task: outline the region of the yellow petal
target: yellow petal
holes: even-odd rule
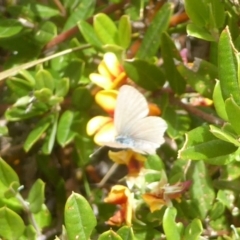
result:
[[[109,52],[105,54],[104,53],[104,58],[103,58],[106,65],[108,69],[111,73],[112,75],[116,77],[122,72],[122,68],[115,54],[110,52]]]
[[[106,89],[110,89],[112,84],[112,80],[109,78],[96,73],[91,73],[89,76],[90,80],[97,85],[102,88]]]
[[[129,150],[124,150],[116,152],[110,151],[108,152],[109,158],[115,162],[119,164],[125,164],[127,165],[130,160],[131,159],[133,155],[133,151]]]
[[[99,74],[108,78],[112,80],[115,78],[111,73],[107,67],[104,61],[102,61],[98,66],[98,70]]]
[[[113,141],[113,140],[115,137],[115,129],[113,123],[113,119],[111,119],[111,121],[107,123],[103,126],[100,129],[95,135],[94,138],[94,142],[99,145],[101,146],[103,145],[102,142],[108,142]]]
[[[118,93],[117,91],[113,90],[101,90],[103,91],[99,91],[95,96],[95,100],[99,106],[101,106],[104,110],[110,114],[113,114],[116,104],[116,100]]]
[[[93,135],[103,127],[103,126],[112,121],[112,118],[108,117],[101,116],[97,116],[89,120],[89,122],[87,124],[86,130],[88,135],[91,136]]]
[[[116,185],[112,187],[111,190],[108,195],[104,200],[104,202],[118,204],[125,204],[127,202],[129,195],[130,197],[130,192],[128,188],[122,185]]]
[[[157,210],[159,210],[165,205],[165,201],[162,199],[156,197],[150,194],[143,194],[142,197],[143,199],[149,207],[151,212],[153,212]]]

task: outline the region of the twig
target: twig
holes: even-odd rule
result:
[[[170,97],[170,102],[181,107],[191,114],[195,116],[197,116],[206,121],[213,124],[219,125],[223,125],[224,123],[225,122],[221,119],[217,117],[204,112],[197,108],[191,105],[187,104],[186,104],[182,102],[178,99],[173,96]]]
[[[58,0],[53,0],[53,1],[56,5],[61,13],[61,15],[65,17],[66,15],[66,11],[64,7],[60,1]]]
[[[107,173],[103,178],[97,185],[98,187],[102,187],[107,181],[116,170],[118,168],[119,164],[115,163],[111,166],[111,167]]]

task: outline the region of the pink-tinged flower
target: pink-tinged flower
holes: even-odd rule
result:
[[[132,222],[133,210],[133,195],[127,187],[120,185],[115,185],[111,190],[108,195],[103,201],[107,203],[119,205],[120,209],[107,221],[107,224],[112,225],[120,226],[125,223],[126,225],[131,226]]]
[[[152,191],[149,193],[143,194],[142,197],[145,202],[149,207],[151,212],[153,212],[157,210],[160,210],[164,205],[167,206],[171,206],[172,204],[171,200],[176,199],[174,200],[181,201],[181,196],[183,192],[187,191],[191,184],[191,181],[179,182],[173,185],[170,185],[166,183],[163,182],[165,181],[161,181],[157,183],[151,183]]]
[[[98,67],[98,72],[100,73],[91,73],[89,77],[91,81],[100,87],[107,90],[108,89],[116,89],[122,85],[126,82],[127,76],[122,66],[114,53],[109,52],[104,54],[103,60],[101,62]]]

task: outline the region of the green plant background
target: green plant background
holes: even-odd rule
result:
[[[240,215],[239,209],[240,177],[240,137],[240,59],[239,54],[240,48],[239,25],[240,5],[238,1],[222,0],[174,1],[118,0],[96,1],[83,0],[23,1],[6,1],[1,5],[0,28],[0,102],[0,144],[1,148],[0,173],[0,238],[5,239],[38,239],[41,235],[48,239],[123,239],[165,239],[169,240],[226,239],[239,239]],[[91,93],[92,84],[89,78],[90,73],[96,72],[98,63],[102,60],[103,54],[110,51],[116,54],[124,67],[126,73],[136,85],[151,93],[151,100],[159,106],[168,125],[166,136],[168,140],[160,149],[155,157],[148,156],[149,168],[166,172],[170,183],[189,180],[192,182],[190,189],[182,197],[181,202],[173,201],[173,207],[165,207],[151,214],[146,208],[138,209],[137,215],[142,217],[143,225],[133,221],[132,227],[125,226],[112,228],[104,223],[117,209],[102,202],[107,189],[99,189],[89,175],[89,165],[97,170],[100,162],[106,160],[107,154],[98,155],[93,160],[89,157],[96,149],[92,139],[86,133],[86,124],[92,117],[104,112],[97,106]],[[195,105],[190,102],[197,97],[204,100],[208,99],[212,101],[212,105]],[[189,64],[187,66],[180,54],[183,47],[188,49]],[[138,44],[138,50],[134,52],[134,58],[130,61],[126,60],[133,50],[134,44]],[[183,22],[179,18],[184,12],[187,17]],[[124,176],[119,172],[113,178],[120,178]],[[182,45],[180,41],[181,37],[185,39]],[[198,45],[205,46],[203,51]],[[117,182],[109,182],[110,186]]]

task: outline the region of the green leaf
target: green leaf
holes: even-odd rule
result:
[[[58,16],[60,12],[58,11],[60,10],[57,10],[46,5],[44,5],[38,4],[34,2],[35,3],[30,3],[27,5],[26,6],[37,16],[43,19],[48,19],[55,16]]]
[[[78,87],[79,84],[84,70],[85,64],[82,60],[78,59],[74,59],[76,60],[71,60],[71,61],[64,70],[64,76],[68,78],[69,78],[70,84],[70,88],[74,88]]]
[[[175,220],[177,213],[176,209],[173,207],[168,207],[165,211],[163,218],[163,227],[165,235],[167,240],[180,240],[181,238],[179,231],[178,227],[177,229],[177,225],[175,221]]]
[[[81,134],[76,135],[74,141],[75,148],[77,152],[78,159],[78,163],[77,161],[79,167],[82,167],[89,163],[90,159],[91,159],[90,156],[92,154],[94,150],[94,145],[93,141],[90,137],[86,136],[86,135],[85,131],[83,134],[81,131]],[[80,125],[81,124],[83,123],[79,121]],[[87,125],[82,125],[85,126]]]
[[[64,215],[65,219],[65,224],[67,232],[68,238],[70,240],[74,240],[78,238],[82,240],[89,240],[91,234],[93,230],[97,223],[96,219],[94,215],[93,211],[90,206],[86,199],[80,195],[76,193],[72,193],[71,195],[66,202]]]
[[[232,205],[232,201],[229,201],[229,200],[228,196],[229,197],[226,192],[226,191],[220,189],[217,194],[216,200],[217,200],[229,209],[231,209]]]
[[[191,69],[190,69],[183,64],[181,62],[177,67],[177,69],[182,76],[189,85],[195,90],[203,96],[208,98],[212,98],[213,91],[215,84],[215,80],[218,76],[218,70],[216,66],[204,60],[195,58],[194,64],[193,65]]]
[[[37,224],[40,227],[38,228],[44,229],[42,228],[49,227],[51,225],[52,217],[51,219],[51,214],[46,205],[44,204],[43,203],[39,212],[34,214],[34,219],[36,220]]]
[[[158,50],[161,43],[160,37],[163,32],[166,31],[169,25],[170,20],[172,13],[172,5],[169,3],[165,3],[155,16],[153,20],[147,30],[140,47],[137,53],[137,57],[141,59],[147,59],[155,56]]]
[[[224,26],[226,15],[224,5],[224,3],[220,1],[217,1],[211,0],[210,13],[211,18],[212,22],[212,25],[213,29],[216,28],[222,28]]]
[[[53,91],[55,87],[55,81],[49,71],[42,69],[40,69],[36,74],[36,79],[35,77],[36,83],[35,88],[36,90],[40,90],[44,88],[48,88],[49,89],[53,92]]]
[[[163,33],[161,37],[162,46],[163,46],[161,49],[164,62],[164,68],[166,72],[166,76],[172,89],[177,93],[179,94],[184,92],[186,84],[185,80],[183,78],[177,70],[175,62],[177,61],[181,62],[182,60],[180,55],[175,45],[172,40],[167,34],[168,33]]]
[[[116,26],[114,23],[106,14],[102,13],[99,13],[94,16],[94,19],[93,23],[94,29],[98,37],[104,45],[105,44],[114,44],[118,45],[118,31]]]
[[[31,102],[26,109],[26,107],[25,105],[22,107],[14,107],[8,108],[6,112],[5,113],[5,118],[10,121],[17,121],[25,119],[27,119],[34,116],[43,114],[44,112],[48,110],[48,107],[44,104],[41,103],[32,105]]]
[[[37,236],[36,231],[32,225],[29,225],[25,227],[24,235],[22,236],[21,237],[19,240],[23,240],[27,239],[25,240],[32,239],[37,239]]]
[[[236,56],[234,51],[235,51],[234,47],[232,43],[230,34],[227,28],[222,32],[222,33],[219,40],[218,53],[218,59],[219,77],[222,94],[224,100],[228,99],[231,95],[235,101],[239,106],[240,104],[240,88],[238,83],[237,62]]]
[[[76,134],[77,133],[73,131],[72,126],[75,119],[75,115],[73,111],[67,110],[62,115],[59,121],[57,132],[57,140],[59,144],[63,147],[72,141]]]
[[[67,78],[61,78],[63,79],[59,79],[56,83],[55,95],[59,97],[65,97],[67,94],[69,90],[69,79]]]
[[[33,98],[29,96],[26,96],[22,97],[18,98],[18,99],[14,104],[13,106],[16,107],[22,107],[20,106],[25,107],[30,104],[31,104],[31,103],[33,100]]]
[[[69,30],[70,28],[74,27],[79,20],[84,20],[92,16],[94,12],[96,1],[94,0],[91,1],[87,0],[81,0],[77,6],[76,6],[74,10],[69,17],[66,22],[64,26],[63,31]]]
[[[97,36],[93,28],[88,22],[82,20],[77,23],[78,25],[78,27],[84,38],[87,42],[88,43],[97,48],[100,49],[102,48],[102,44],[98,37]]]
[[[3,38],[8,38],[13,36],[16,35],[21,32],[23,28],[22,24],[18,21],[14,19],[0,19],[0,39]]]
[[[23,78],[24,76],[24,78],[28,83],[30,86],[34,86],[35,84],[35,79],[31,73],[29,71],[25,70],[19,70],[18,74],[20,74]]]
[[[16,173],[1,157],[0,160],[0,177],[1,175],[0,181],[2,184],[8,188],[13,182],[16,182],[20,184],[19,181],[18,175]]]
[[[49,103],[49,101],[53,94],[52,90],[51,90],[47,88],[42,88],[42,89],[34,91],[34,95],[39,102],[48,103]]]
[[[217,113],[220,117],[226,121],[228,121],[228,118],[225,107],[225,103],[222,96],[222,93],[219,80],[217,80],[213,93],[213,100],[215,109]]]
[[[187,26],[187,34],[190,36],[202,39],[208,41],[216,41],[216,38],[210,33],[209,32],[206,28],[202,27],[199,26],[194,24],[195,23],[189,23]]]
[[[239,136],[240,134],[240,126],[239,122],[240,118],[240,106],[238,105],[237,104],[231,96],[230,98],[225,101],[225,106],[228,117],[228,120],[232,127]]]
[[[134,235],[133,230],[132,228],[127,226],[124,226],[120,228],[117,232],[118,235],[124,240],[135,240],[135,236]]]
[[[93,102],[93,97],[88,89],[84,87],[79,87],[75,89],[72,96],[72,103],[75,108],[81,111],[85,111],[89,109],[91,106]]]
[[[161,171],[165,169],[165,168],[164,164],[162,160],[159,156],[160,155],[155,154],[157,155],[148,155],[147,157],[147,161],[145,161],[145,168],[148,169],[159,171]]]
[[[132,32],[130,18],[128,15],[122,15],[119,21],[118,30],[118,34],[119,42],[120,46],[126,49],[128,48],[131,42],[131,34]]]
[[[224,141],[229,142],[233,144],[237,147],[240,147],[240,143],[237,138],[237,137],[233,135],[233,134],[229,132],[224,129],[220,129],[214,126],[215,125],[210,125],[210,132],[215,136],[220,139]]]
[[[7,126],[0,126],[0,137],[5,136],[9,135],[8,134],[8,130]]]
[[[37,42],[43,45],[47,43],[54,38],[57,34],[57,29],[56,25],[53,22],[47,21],[45,22],[44,22],[40,25],[38,30],[35,35],[35,38]]]
[[[168,133],[171,138],[175,138],[175,139],[180,137],[186,133],[189,130],[191,121],[188,115],[177,112],[178,111],[170,107],[164,111],[163,118],[167,121],[168,125],[167,133]]]
[[[189,0],[185,0],[185,8],[186,12],[189,17],[197,26],[202,27],[207,26],[208,24],[209,17],[208,6],[204,0],[194,1]]]
[[[24,223],[20,216],[10,209],[7,208],[7,207],[4,207],[0,208],[0,236],[4,238],[5,239],[18,240],[19,238],[23,233],[25,228]]]
[[[32,91],[32,86],[25,80],[19,78],[13,77],[6,81],[7,85],[11,90],[11,91],[19,97],[21,97],[29,94],[30,91]]]
[[[215,202],[211,209],[209,213],[209,217],[211,220],[215,220],[219,218],[220,216],[224,214],[225,210],[225,207],[223,203],[219,201]]]
[[[118,45],[114,44],[107,44],[103,46],[102,49],[106,52],[111,52],[115,54],[117,56],[118,56],[119,59],[123,58],[122,57],[125,53],[125,52],[124,48]]]
[[[212,207],[213,202],[215,198],[215,194],[210,176],[207,168],[203,161],[197,161],[195,162],[191,162],[191,164],[188,170],[187,175],[187,180],[191,180],[192,184],[189,190],[190,195],[192,200],[193,198],[197,203],[196,205],[201,219],[205,219],[206,216],[208,212]]]
[[[16,182],[12,182],[9,187],[8,190],[7,189],[4,193],[4,197],[8,199],[13,197],[17,197],[15,196],[17,195],[19,191],[20,183],[15,181]]]
[[[148,90],[152,91],[157,89],[161,87],[165,82],[165,78],[160,68],[155,65],[143,60],[136,60],[132,62],[124,62],[124,68],[128,76],[135,82],[140,86]]]
[[[49,116],[45,117],[38,122],[34,128],[30,133],[27,138],[23,146],[25,151],[28,152],[32,147],[40,138],[42,135],[50,125],[52,122],[54,118],[53,115],[47,115]]]
[[[107,231],[103,233],[99,236],[98,240],[123,240],[117,233],[112,230],[108,230],[110,231]]]
[[[185,230],[184,239],[185,240],[199,240],[201,235],[203,231],[203,229],[201,221],[198,219],[194,219],[187,227]]]
[[[151,228],[146,228],[142,227],[142,228],[138,230],[134,230],[135,238],[136,239],[161,239],[161,235],[160,232],[155,229],[150,227]]]
[[[232,153],[238,149],[232,144],[221,140],[217,138],[209,131],[209,127],[207,126],[202,126],[196,128],[192,130],[186,134],[186,141],[183,147],[179,152],[179,157],[186,160],[190,159],[195,160],[207,160],[208,162],[212,160],[212,162],[215,158],[222,157],[223,157],[223,159],[219,159],[219,164],[226,164],[225,160],[230,153]]]
[[[59,113],[55,113],[54,115],[54,119],[53,122],[54,120],[52,127],[48,129],[47,135],[45,139],[44,138],[44,143],[42,147],[42,152],[45,154],[49,154],[51,153],[54,146],[55,141],[56,137],[58,122]]]
[[[55,58],[60,56],[68,54],[77,50],[86,48],[86,46],[82,46],[71,49],[67,49],[61,52],[59,52],[55,54],[53,54],[44,58],[39,59],[28,62],[17,66],[7,70],[1,72],[0,75],[0,81],[8,77],[16,75],[20,71],[26,69],[27,69],[34,66],[38,64],[40,64]],[[38,50],[37,48],[36,51]]]
[[[31,188],[29,193],[28,196],[29,207],[32,213],[38,213],[40,211],[45,200],[44,192],[45,188],[45,184],[41,179],[37,179]]]

